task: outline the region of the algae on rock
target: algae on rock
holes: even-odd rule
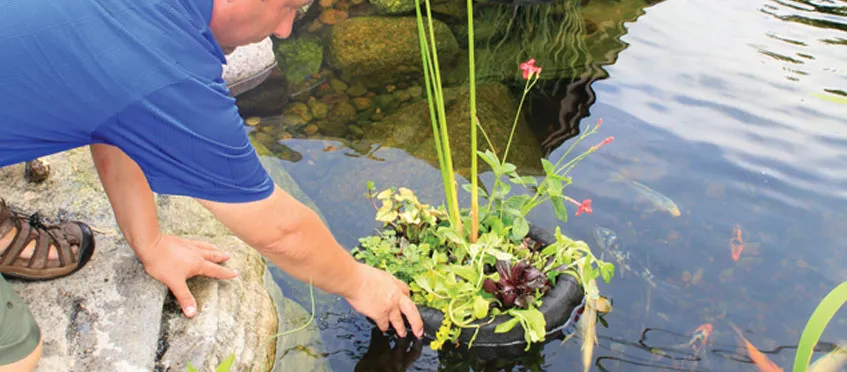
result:
[[[305,35],[307,36],[276,40],[276,54],[280,65],[280,69],[290,85],[301,84],[314,74],[319,73],[323,60],[324,47],[320,38],[316,35]]]
[[[351,81],[357,78],[370,87],[381,86],[403,79],[413,79],[422,77],[419,40],[416,19],[412,17],[375,17],[356,17],[333,27],[330,33],[328,44],[328,64],[340,71],[343,80]],[[443,70],[451,68],[459,51],[458,43],[450,30],[443,22],[433,21],[440,66]]]
[[[415,0],[369,0],[370,3],[375,7],[382,13],[389,14],[394,14],[407,12],[415,9]]]
[[[437,167],[438,163],[432,135],[428,102],[423,98],[397,110],[379,122],[373,123],[365,134],[364,139],[380,143],[385,146],[404,149],[414,156],[427,161]],[[517,104],[506,86],[498,83],[487,83],[477,86],[477,109],[479,121],[495,147],[497,155],[501,157],[509,137],[517,108]],[[465,86],[444,88],[445,105],[451,148],[458,149],[468,149],[470,135],[469,102],[469,90]],[[540,147],[534,135],[521,114],[518,122],[509,154],[508,162],[517,165],[522,175],[542,174],[543,170],[539,161],[542,157]],[[470,161],[470,151],[452,151],[453,165],[457,172],[467,177],[469,173]],[[485,150],[489,146],[480,133],[479,150]]]

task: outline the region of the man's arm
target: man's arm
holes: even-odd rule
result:
[[[197,199],[201,204],[209,210],[238,236],[290,275],[305,282],[311,281],[316,287],[342,296],[359,312],[373,319],[381,330],[387,330],[390,323],[401,337],[405,337],[406,329],[402,316],[405,315],[416,336],[421,337],[423,332],[423,324],[416,307],[409,297],[409,289],[406,284],[384,271],[356,262],[350,254],[338,244],[316,213],[276,186],[271,196],[260,201],[244,203],[223,203]]]
[[[196,301],[188,289],[186,280],[198,274],[221,279],[230,279],[237,275],[233,270],[217,264],[229,259],[229,253],[217,251],[211,244],[161,234],[159,226],[154,197],[150,187],[140,167],[127,155],[116,147],[103,144],[94,144],[90,146],[98,174],[111,203],[116,220],[123,235],[142,263],[148,274],[165,284],[172,292],[186,315],[192,317],[196,312]]]

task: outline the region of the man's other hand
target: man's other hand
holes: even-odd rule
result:
[[[169,235],[161,235],[152,248],[143,251],[149,252],[148,257],[138,257],[142,262],[147,273],[167,286],[174,295],[184,314],[188,317],[193,317],[197,311],[196,301],[189,290],[186,280],[199,275],[220,279],[231,279],[237,276],[235,270],[219,265],[230,258],[230,254],[216,249],[213,245],[205,242],[195,241]]]

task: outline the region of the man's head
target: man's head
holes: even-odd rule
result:
[[[211,30],[221,47],[225,50],[230,50],[236,47],[257,42],[272,34],[285,39],[290,35],[293,23],[298,9],[313,1],[311,0],[214,0],[212,19],[210,25]]]

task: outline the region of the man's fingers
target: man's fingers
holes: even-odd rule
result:
[[[403,297],[400,301],[400,310],[405,316],[411,327],[412,331],[416,337],[421,338],[423,335],[423,322],[416,306],[412,300],[407,297]]]
[[[376,319],[373,319],[377,326],[380,330],[382,332],[386,332],[388,329],[389,324],[388,317],[384,315],[383,315]]]
[[[397,286],[400,287],[403,292],[406,296],[410,296],[410,289],[408,285],[404,282],[394,277],[394,281]]]
[[[207,242],[196,240],[187,240],[190,241],[196,247],[204,250],[208,250],[217,251],[217,248],[212,244]]]
[[[209,277],[220,279],[231,279],[237,277],[238,273],[231,269],[211,262],[207,261],[203,262],[200,270],[200,274]]]
[[[406,336],[406,328],[403,319],[401,311],[394,309],[389,314],[389,319],[391,324],[395,330],[398,336],[402,338]]]
[[[190,318],[196,314],[196,302],[187,285],[185,280],[180,280],[168,286],[175,297],[185,315]]]
[[[201,252],[205,260],[217,263],[222,263],[226,261],[231,258],[231,254],[227,252],[215,250],[205,250],[204,248]]]

